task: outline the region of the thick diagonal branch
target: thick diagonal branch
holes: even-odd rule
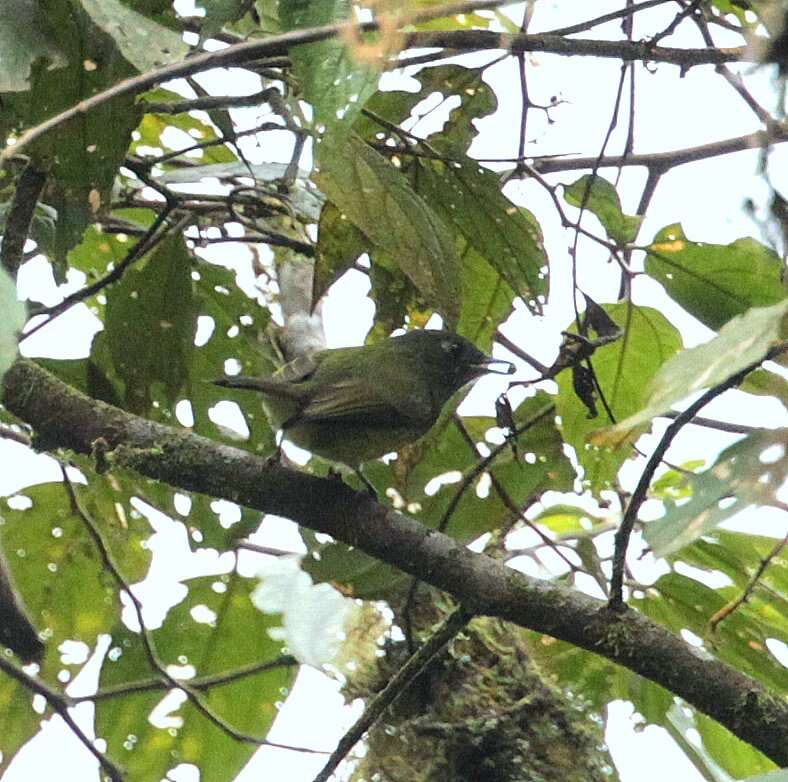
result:
[[[111,459],[150,477],[189,490],[224,498],[258,510],[285,516],[313,529],[330,535],[454,595],[470,612],[499,617],[597,653],[667,688],[782,765],[788,764],[788,702],[749,677],[699,651],[635,611],[612,612],[600,601],[563,587],[532,579],[485,555],[474,553],[450,537],[427,528],[411,518],[388,509],[343,484],[269,464],[250,453],[134,416],[82,395],[30,361],[20,359],[4,377],[3,402],[9,410],[35,427],[41,445],[70,448],[83,453],[107,448]]]

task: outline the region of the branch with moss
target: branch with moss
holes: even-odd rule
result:
[[[311,529],[328,534],[449,593],[472,613],[494,616],[565,641],[609,659],[665,687],[780,764],[788,764],[788,702],[748,676],[698,650],[637,612],[611,612],[604,602],[567,588],[528,577],[485,555],[474,553],[453,539],[388,508],[334,480],[324,479],[273,464],[248,452],[135,416],[81,394],[29,360],[18,360],[3,379],[3,403],[9,411],[35,427],[39,446],[69,448],[81,453],[95,452],[99,443],[107,451],[105,459],[177,487],[233,501],[264,512],[285,516]]]

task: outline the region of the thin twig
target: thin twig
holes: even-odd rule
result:
[[[29,435],[10,426],[2,423],[0,423],[0,438],[11,440],[23,445],[30,447],[32,444],[32,439]]]
[[[122,770],[96,747],[94,742],[84,732],[69,713],[69,708],[75,705],[77,701],[66,694],[54,690],[43,682],[27,674],[2,655],[0,655],[0,669],[27,689],[43,697],[55,713],[59,715],[74,735],[98,762],[100,766],[113,782],[122,782],[124,777]]]
[[[788,141],[788,123],[775,123],[769,132],[761,130],[752,133],[673,151],[632,155],[626,157],[618,155],[606,156],[600,158],[587,156],[572,158],[551,156],[547,158],[533,158],[532,167],[540,173],[544,174],[591,168],[595,161],[599,159],[599,168],[627,166],[644,166],[651,169],[657,168],[663,171],[685,164],[738,152],[761,148],[770,144],[776,144]]]
[[[739,385],[747,375],[759,367],[764,361],[769,360],[788,350],[788,342],[784,342],[768,351],[763,358],[747,366],[723,382],[711,388],[699,397],[693,404],[676,416],[675,420],[667,427],[659,443],[652,453],[642,473],[625,512],[616,535],[608,606],[611,610],[620,611],[623,607],[623,579],[628,543],[640,508],[645,500],[650,483],[657,468],[676,435],[703,407],[726,391]]]
[[[142,92],[162,82],[199,73],[208,69],[238,65],[252,59],[268,56],[287,55],[292,47],[334,38],[349,30],[368,32],[377,31],[382,23],[388,27],[393,23],[401,27],[442,17],[497,7],[509,3],[513,0],[466,0],[466,1],[431,7],[415,13],[399,15],[381,14],[377,19],[357,24],[346,22],[292,31],[260,40],[253,40],[235,44],[220,50],[197,54],[182,61],[163,66],[119,82],[107,89],[95,94],[22,133],[11,146],[6,147],[0,155],[0,167],[9,159],[17,155],[28,145],[50,131],[79,116],[83,116],[98,107],[120,96]]]
[[[759,431],[765,430],[742,424],[738,424],[699,416],[695,416],[690,423],[694,425],[734,434],[752,434]],[[673,411],[663,413],[658,416],[675,420],[681,414]]]
[[[237,741],[262,746],[271,746],[298,752],[320,754],[325,754],[320,751],[309,748],[282,744],[241,732],[213,711],[203,700],[200,693],[186,681],[174,678],[168,671],[166,666],[159,658],[151,635],[144,623],[142,603],[136,596],[116,565],[102,536],[93,520],[82,507],[77,496],[76,491],[67,474],[65,466],[61,462],[61,471],[74,514],[82,520],[99,553],[104,564],[121,590],[126,593],[132,604],[140,630],[142,644],[152,670],[156,671],[171,688],[181,690],[196,709],[215,726]]]
[[[547,31],[543,34],[567,36],[579,32],[583,32],[605,23],[619,18],[630,17],[640,11],[669,2],[673,2],[673,0],[644,0],[644,2],[632,4],[617,10],[589,20],[572,25]]]
[[[290,667],[298,665],[298,661],[290,655],[281,655],[275,659],[267,662],[255,663],[227,672],[208,676],[198,677],[188,680],[188,685],[195,690],[203,690],[230,683],[263,672],[282,667]],[[105,700],[133,693],[171,689],[172,685],[169,681],[165,681],[159,676],[155,676],[146,679],[99,689],[95,693],[82,696],[71,696],[74,703]]]
[[[461,607],[453,612],[418,650],[408,660],[381,692],[372,699],[359,719],[345,734],[323,768],[314,779],[314,782],[327,782],[340,763],[369,729],[382,715],[391,704],[403,693],[427,666],[443,649],[470,621],[471,615]]]
[[[732,614],[749,599],[767,568],[774,559],[788,543],[788,534],[782,540],[778,540],[770,551],[760,562],[758,567],[740,595],[728,603],[712,615],[709,620],[709,629],[711,633],[716,632],[718,625]]]

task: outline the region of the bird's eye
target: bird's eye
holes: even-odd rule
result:
[[[446,352],[452,355],[457,355],[461,350],[461,346],[458,342],[450,340],[446,340],[441,343],[442,349]]]

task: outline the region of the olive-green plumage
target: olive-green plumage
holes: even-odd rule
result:
[[[289,363],[270,378],[228,377],[213,382],[224,387],[255,390],[262,395],[264,406],[273,426],[283,430],[285,437],[297,445],[329,460],[355,466],[394,450],[421,437],[434,424],[446,402],[462,386],[492,369],[491,365],[498,362],[485,355],[464,338],[449,331],[422,330],[387,339],[369,346],[323,350]]]

